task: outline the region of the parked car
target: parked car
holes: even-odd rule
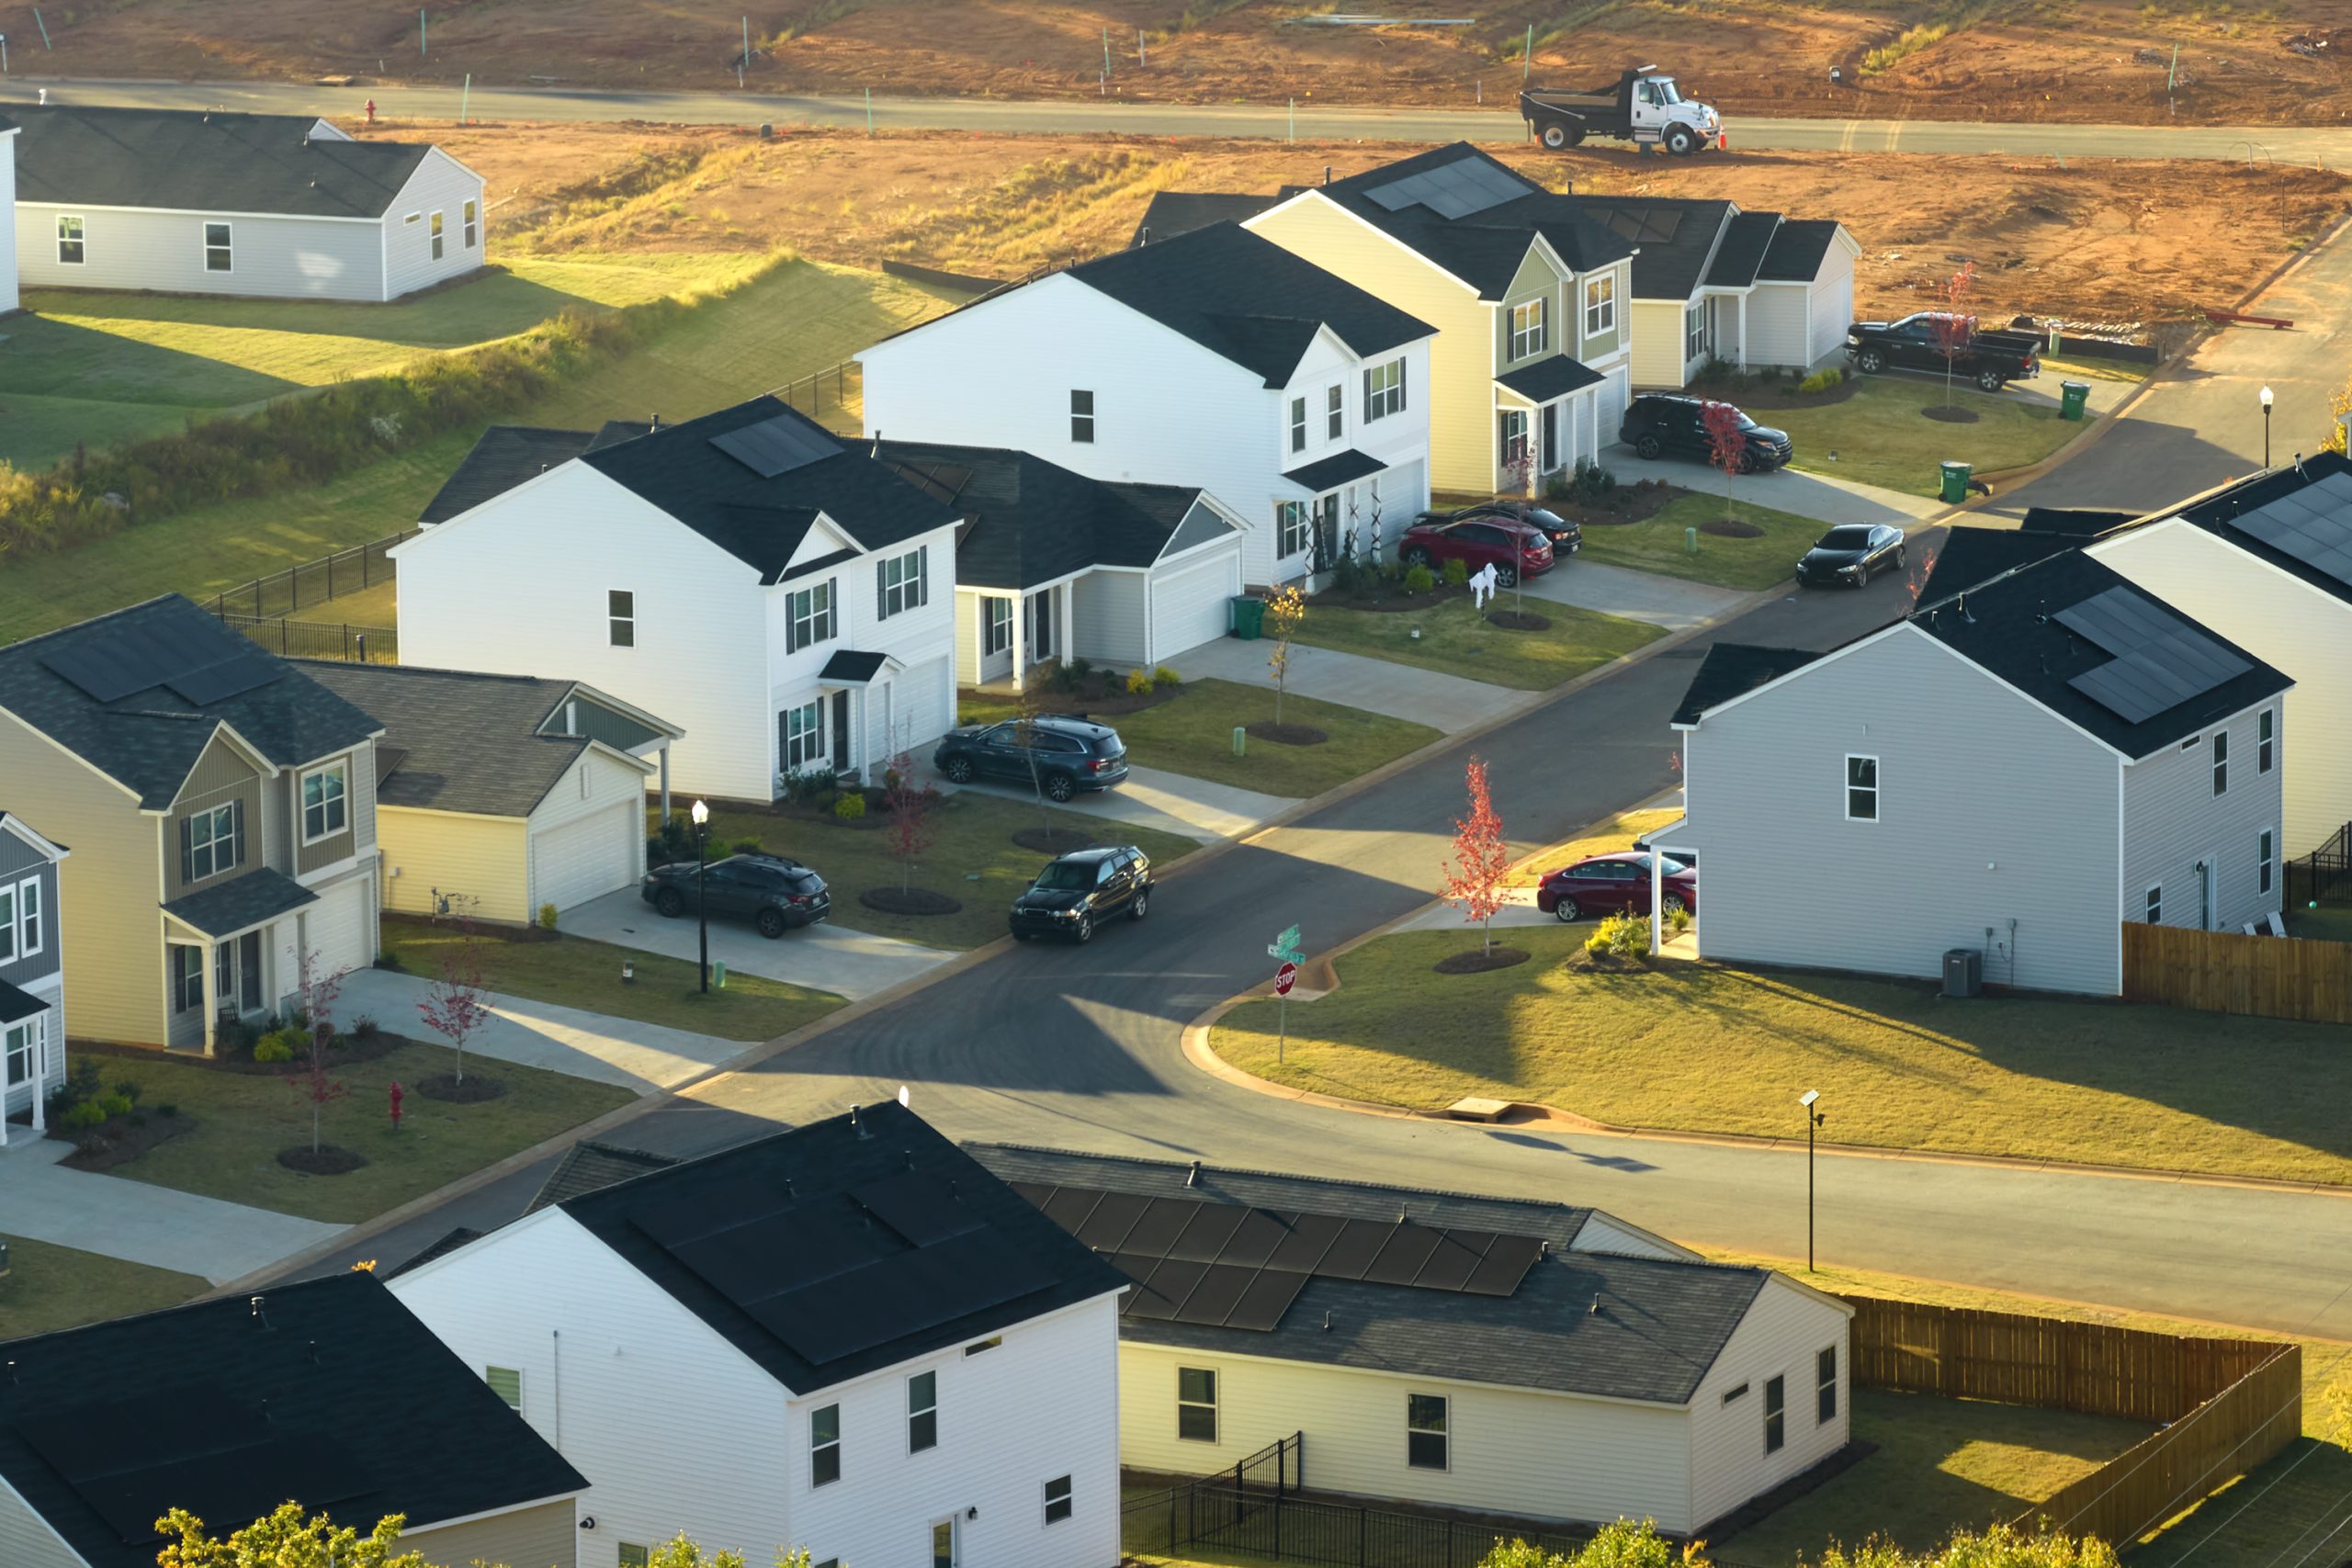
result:
[[[960,728],[944,735],[934,752],[933,766],[951,782],[962,784],[980,776],[1029,784],[1034,777],[1049,798],[1064,802],[1081,792],[1107,790],[1127,776],[1125,748],[1114,728],[1072,716],[1043,716],[1029,724],[1016,718],[989,726]]]
[[[1553,546],[1555,557],[1577,554],[1582,543],[1581,525],[1532,502],[1500,498],[1450,512],[1421,513],[1414,525],[1442,524],[1497,518],[1526,525],[1541,530]]]
[[[742,852],[700,866],[695,862],[672,862],[651,868],[640,883],[640,897],[664,918],[675,918],[695,909],[699,887],[710,916],[748,919],[762,936],[772,939],[828,918],[831,897],[824,880],[813,869],[786,856]]]
[[[1712,444],[1705,427],[1705,412],[1712,400],[1674,394],[1645,394],[1633,398],[1621,425],[1620,439],[1647,460],[1672,454],[1712,463]],[[1742,465],[1743,472],[1763,472],[1787,466],[1793,455],[1792,440],[1784,431],[1763,425],[1735,407],[1740,424],[1745,453]]]
[[[1092,848],[1066,854],[1048,863],[1030,888],[1016,898],[1009,917],[1009,927],[1015,940],[1025,942],[1035,937],[1055,937],[1084,944],[1104,920],[1123,911],[1133,921],[1146,918],[1151,886],[1149,858],[1136,846]]]
[[[1800,560],[1795,572],[1799,585],[1847,586],[1860,589],[1873,575],[1890,566],[1900,570],[1905,560],[1905,536],[1901,529],[1886,525],[1847,525],[1831,527]]]
[[[1421,565],[1438,569],[1446,561],[1459,559],[1473,575],[1490,563],[1496,568],[1498,583],[1506,587],[1515,585],[1522,576],[1536,576],[1551,570],[1555,559],[1553,545],[1542,529],[1503,515],[1490,513],[1456,521],[1418,521],[1397,538],[1398,558],[1408,565]]]
[[[1622,912],[1645,915],[1650,912],[1652,856],[1645,852],[1618,852],[1589,857],[1545,876],[1537,889],[1536,907],[1565,922]],[[1663,857],[1664,907],[1669,913],[1678,908],[1697,913],[1697,873],[1693,867],[1669,857]]]
[[[1976,329],[1973,318],[1928,310],[1891,322],[1863,321],[1850,324],[1844,347],[1847,359],[1862,374],[1875,374],[1886,369],[1915,369],[1946,373],[1947,342],[1939,331],[1940,323],[1956,322],[1961,340],[1949,359],[1951,373],[1986,392],[1998,392],[2011,380],[2032,378],[2041,373],[2038,354],[2043,340],[2029,332]]]

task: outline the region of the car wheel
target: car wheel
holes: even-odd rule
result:
[[[1996,371],[1987,369],[1979,373],[1976,378],[1976,385],[1980,390],[1989,393],[1996,393],[2002,390],[2005,383],[2001,376]]]
[[[1563,897],[1556,904],[1554,912],[1556,919],[1562,923],[1570,923],[1580,918],[1580,913],[1572,898]]]
[[[1082,944],[1090,942],[1094,933],[1094,928],[1090,916],[1081,915],[1073,931],[1073,938],[1076,942]]]
[[[1432,559],[1430,553],[1426,547],[1416,546],[1406,549],[1403,558],[1408,566],[1430,566]]]
[[[680,893],[674,889],[665,888],[657,893],[654,904],[657,912],[664,918],[673,919],[683,914],[684,901]]]
[[[1687,155],[1694,152],[1698,145],[1697,135],[1688,127],[1679,123],[1668,128],[1665,135],[1665,145],[1669,152],[1678,156]]]
[[[1496,582],[1498,587],[1506,589],[1515,587],[1519,581],[1519,570],[1514,566],[1496,563]]]
[[[772,908],[762,908],[755,918],[755,928],[762,937],[771,940],[781,938],[788,929],[787,923],[781,911]]]
[[[1645,460],[1657,460],[1662,453],[1662,445],[1657,435],[1645,434],[1638,438],[1634,444],[1636,454]]]
[[[1129,919],[1139,921],[1145,919],[1148,911],[1148,889],[1138,889],[1129,908]]]
[[[1883,370],[1884,364],[1883,353],[1875,349],[1864,349],[1856,357],[1856,368],[1863,374],[1875,374]]]
[[[1686,907],[1680,898],[1669,895],[1663,901],[1662,907],[1666,915],[1670,918],[1685,912]]]
[[[1046,775],[1044,781],[1044,789],[1047,797],[1057,802],[1069,802],[1077,792],[1075,781],[1069,773],[1057,772]]]
[[[1545,124],[1541,133],[1542,143],[1548,150],[1555,152],[1564,151],[1576,145],[1581,139],[1581,133],[1574,131],[1565,123],[1555,121]]]
[[[944,765],[942,772],[950,782],[959,784],[968,784],[974,776],[974,765],[968,757],[958,755],[950,758]]]

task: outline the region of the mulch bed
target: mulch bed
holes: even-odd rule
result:
[[[958,899],[927,889],[871,888],[859,892],[858,901],[864,907],[881,912],[904,916],[938,916],[957,913],[963,907]]]
[[[1572,973],[1622,974],[1645,973],[1650,969],[1648,955],[1645,953],[1628,959],[1608,952],[1595,953],[1579,947],[1562,961],[1562,968]]]
[[[1740,520],[1726,518],[1708,522],[1698,525],[1699,533],[1713,536],[1731,538],[1750,538],[1761,536],[1764,531],[1760,526]]]
[[[1643,522],[1688,491],[1683,487],[1663,480],[1645,479],[1617,486],[1602,500],[1546,500],[1543,504],[1585,526],[1619,526]]]
[[[1923,417],[1941,423],[1962,424],[1979,423],[1981,416],[1977,411],[1959,406],[1947,407],[1939,405],[1923,408],[1920,412]]]
[[[471,925],[472,932],[486,942],[520,943],[560,941],[560,933],[538,926],[476,920]],[[421,931],[447,929],[459,924],[456,916],[435,919],[429,917],[386,911],[381,918],[385,925],[408,927]]]
[[[504,1081],[475,1074],[460,1079],[452,1074],[437,1074],[418,1079],[407,1087],[412,1091],[424,1098],[444,1103],[463,1104],[479,1103],[503,1097],[508,1091]]]
[[[1037,852],[1056,856],[1080,850],[1095,847],[1104,841],[1083,830],[1068,828],[1023,828],[1009,836],[1016,846]]]
[[[1751,414],[1763,411],[1811,408],[1841,402],[1855,396],[1862,385],[1862,377],[1849,372],[1837,387],[1814,393],[1798,392],[1794,382],[1774,387],[1758,386],[1730,394],[1726,399]]]
[[[1431,966],[1437,973],[1447,975],[1476,974],[1504,969],[1527,962],[1531,956],[1527,951],[1510,947],[1496,947],[1490,951],[1475,950],[1451,954]]]
[[[315,1176],[339,1176],[357,1170],[369,1163],[364,1155],[334,1145],[322,1145],[315,1150],[305,1145],[281,1150],[276,1157],[280,1165],[301,1173]]]
[[[247,1053],[209,1057],[192,1052],[172,1051],[74,1039],[70,1045],[75,1055],[100,1055],[132,1061],[166,1061],[175,1066],[188,1066],[241,1076],[284,1076],[300,1069],[308,1051],[299,1051],[294,1060],[283,1063],[256,1063]],[[415,1042],[379,1028],[368,1036],[345,1035],[329,1051],[329,1066],[335,1069],[378,1058]]]
[[[1181,684],[1158,688],[1147,694],[1131,694],[1126,688],[1125,672],[1097,669],[1080,678],[1065,679],[1058,674],[1039,673],[1030,687],[1041,715],[1086,718],[1138,712],[1175,698],[1182,693]],[[967,690],[959,694],[981,703],[1001,700],[991,694]]]
[[[1552,624],[1548,618],[1540,615],[1510,611],[1493,611],[1484,616],[1487,623],[1504,629],[1519,631],[1538,631],[1548,629]]]
[[[75,1143],[77,1148],[60,1163],[72,1169],[102,1172],[134,1161],[156,1146],[194,1129],[198,1122],[185,1114],[162,1115],[154,1111],[136,1111],[130,1116],[114,1118],[96,1128],[72,1133],[52,1125],[46,1131],[49,1138]]]
[[[1408,594],[1401,584],[1380,584],[1377,589],[1343,595],[1333,589],[1317,596],[1315,607],[1329,607],[1376,613],[1423,612],[1450,600],[1470,597],[1472,592],[1465,584],[1447,584],[1440,581],[1429,592]]]
[[[1302,747],[1324,744],[1329,739],[1327,733],[1312,727],[1289,723],[1277,724],[1271,721],[1257,721],[1245,726],[1247,733],[1253,738],[1288,746]]]

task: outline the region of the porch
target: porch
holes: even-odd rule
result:
[[[166,1047],[216,1055],[223,1025],[253,1022],[277,1011],[300,987],[301,935],[299,912],[320,902],[318,895],[280,872],[263,867],[163,906],[166,925],[164,955],[167,1004]]]
[[[51,974],[31,991],[0,979],[0,1148],[8,1144],[8,1118],[28,1112],[29,1125],[36,1139],[45,1132],[45,1102],[51,1083],[62,1080],[65,1041],[58,976]]]
[[[1019,693],[1042,667],[1056,665],[1071,655],[1077,573],[1039,587],[1021,590],[959,586],[956,590],[957,623],[957,671],[959,686]]]
[[[1592,458],[1614,434],[1599,429],[1599,389],[1605,378],[1576,359],[1559,355],[1495,379],[1493,460],[1498,495],[1525,496],[1538,493],[1546,479],[1571,469],[1581,459]]]
[[[785,702],[778,713],[779,791],[795,776],[817,772],[835,777],[877,778],[898,750],[899,719],[896,678],[904,672],[904,665],[888,654],[842,650],[831,654],[805,700]]]

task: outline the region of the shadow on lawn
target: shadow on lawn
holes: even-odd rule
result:
[[[220,409],[260,400],[300,389],[297,383],[184,351],[147,344],[84,325],[28,312],[9,323],[6,341],[0,344],[0,392],[67,398],[79,401],[176,405],[192,409]]]

